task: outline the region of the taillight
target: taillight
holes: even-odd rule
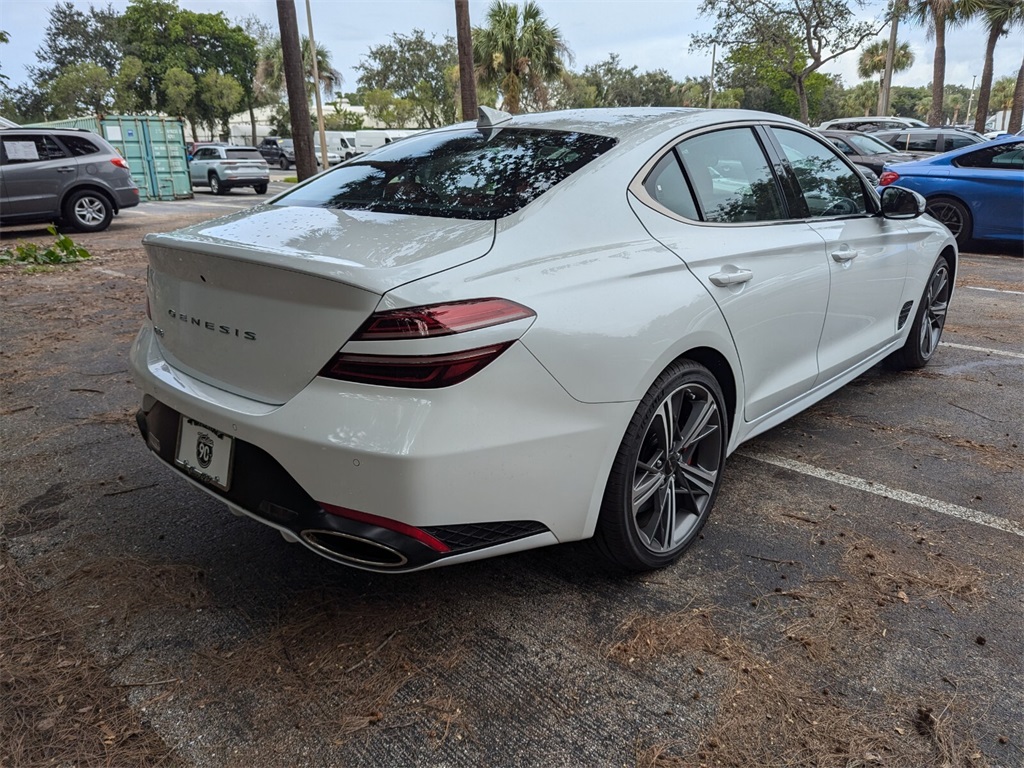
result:
[[[513,342],[504,342],[470,350],[434,355],[381,355],[338,353],[320,372],[320,376],[342,380],[386,386],[432,389],[450,386],[461,382],[480,371],[504,352]]]
[[[114,165],[123,169],[131,171],[127,162],[122,157],[118,156],[110,158],[110,162]]]
[[[893,171],[884,171],[879,178],[879,184],[882,186],[886,186],[892,184],[900,178],[899,174]]]
[[[372,525],[399,533],[413,538],[438,552],[449,552],[450,548],[444,543],[433,536],[420,529],[398,521],[324,503],[318,502],[323,510],[331,514],[365,524]]]
[[[513,341],[507,340],[485,346],[439,354],[386,354],[339,351],[318,374],[323,377],[384,386],[435,389],[460,383],[483,369],[512,345]],[[363,323],[349,341],[356,342],[374,342],[421,339],[458,334],[534,317],[535,313],[531,309],[510,300],[494,298],[470,300],[375,312]]]
[[[472,300],[377,312],[370,316],[353,336],[351,341],[370,341],[435,337],[467,332],[535,316],[533,311],[515,302],[497,298],[485,298]]]

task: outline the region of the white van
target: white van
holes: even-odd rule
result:
[[[384,130],[360,130],[355,132],[355,149],[358,154],[364,153],[401,139],[419,132],[419,130],[411,130],[388,129]]]

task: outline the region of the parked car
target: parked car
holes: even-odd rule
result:
[[[928,124],[918,119],[890,116],[858,116],[852,117],[835,119],[824,122],[818,126],[819,130],[851,130],[865,132],[872,132],[882,130],[897,130],[905,128],[927,128]]]
[[[881,173],[884,166],[888,163],[906,162],[927,156],[923,154],[904,153],[885,143],[875,135],[855,131],[821,130],[820,133],[827,138],[852,162],[860,166],[869,168],[876,176]]]
[[[941,153],[984,142],[983,138],[974,134],[951,128],[922,128],[893,131],[881,131],[871,134],[880,140],[900,151],[920,153]]]
[[[915,162],[887,166],[879,180],[883,186],[895,184],[915,190],[927,198],[927,212],[948,227],[962,248],[971,238],[1024,242],[1024,138],[1017,136],[1005,136],[1000,138]]]
[[[189,167],[190,176],[193,187],[209,187],[211,192],[216,195],[224,194],[237,187],[252,187],[257,194],[262,195],[266,193],[269,185],[269,166],[257,148],[222,145],[208,145],[197,148]]]
[[[271,136],[263,139],[258,147],[259,152],[268,164],[278,166],[283,170],[287,170],[295,163],[294,146],[292,140]]]
[[[937,350],[957,268],[957,243],[943,226],[923,214],[924,198],[895,186],[876,193],[830,143],[793,119],[737,110],[617,109],[509,115],[484,108],[480,122],[422,133],[336,167],[258,207],[174,232],[147,235],[149,314],[131,350],[131,364],[143,398],[137,420],[145,442],[161,461],[217,499],[336,562],[380,572],[410,571],[595,536],[597,548],[619,567],[642,571],[670,564],[700,535],[725,475],[727,456],[745,441],[783,422],[885,359],[895,368],[922,368]]]
[[[212,141],[195,141],[186,143],[186,151],[187,161],[191,162],[196,152],[200,147],[207,146],[229,146],[228,142]]]
[[[332,167],[342,162],[342,157],[336,152],[328,148],[327,153],[328,165]],[[323,167],[321,148],[319,144],[314,144],[314,150],[318,166]]]
[[[98,135],[84,130],[16,127],[0,129],[0,224],[58,222],[84,232],[105,230],[120,210],[138,205],[140,200],[138,186],[132,177],[128,163],[111,145]]]

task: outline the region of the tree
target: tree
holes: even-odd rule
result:
[[[873,80],[865,80],[853,88],[846,91],[844,95],[843,106],[847,114],[861,114],[866,116],[871,114],[872,109],[876,107],[880,90],[880,84]]]
[[[468,0],[455,0],[458,63],[459,67],[460,101],[461,113],[464,120],[473,119],[477,112],[477,99],[472,46],[472,40],[469,11]]]
[[[0,32],[0,44],[9,43],[9,34],[1,29]],[[8,80],[7,76],[3,75],[1,70],[0,73],[0,86],[6,86]],[[3,57],[0,57],[0,69],[2,69],[2,61]]]
[[[321,43],[315,44],[316,70],[319,81],[315,86],[313,77],[314,65],[314,54],[308,37],[302,36],[300,40],[302,81],[307,93],[307,100],[312,99],[314,87],[319,87],[323,94],[331,101],[343,81],[341,74],[333,65],[331,52]],[[280,37],[272,39],[266,54],[266,62],[268,66],[267,82],[270,89],[279,92],[286,90],[286,80],[283,62],[283,54]]]
[[[104,8],[97,8],[90,4],[87,11],[76,8],[74,3],[65,1],[54,5],[49,11],[49,18],[42,45],[36,50],[36,56],[41,65],[29,68],[30,77],[38,83],[51,82],[67,68],[78,64],[89,63],[102,67],[110,76],[115,75],[122,55],[122,49],[118,14],[110,4]]]
[[[57,119],[107,113],[113,105],[113,94],[115,79],[101,66],[87,62],[69,66],[49,85],[49,93],[51,104],[57,105],[53,117]]]
[[[884,82],[889,53],[889,42],[882,40],[878,40],[865,47],[861,52],[858,59],[858,75],[865,80],[877,74],[882,75],[878,96],[876,114],[881,115],[885,108],[883,103],[884,95]],[[913,65],[915,58],[909,43],[903,42],[894,43],[890,73],[904,71]]]
[[[1014,94],[1017,86],[1013,77],[1002,77],[993,82],[990,104],[994,112],[1003,112],[1002,121],[993,127],[998,130],[1010,130],[1008,115],[1012,110],[1014,103]]]
[[[979,87],[974,129],[980,132],[984,131],[988,116],[994,72],[994,50],[999,39],[1007,34],[1012,27],[1024,25],[1024,4],[1019,0],[968,0],[970,6],[969,10],[974,10],[984,22],[987,32],[986,48],[982,75]]]
[[[936,126],[942,124],[946,57],[945,52],[945,38],[947,27],[960,23],[963,17],[959,14],[956,0],[914,0],[910,8],[913,18],[920,24],[927,25],[929,37],[935,40],[935,49],[933,57],[933,70],[930,109],[925,120],[931,125]]]
[[[299,182],[316,174],[316,166],[309,108],[309,97],[304,85],[303,63],[296,14],[293,0],[276,0],[276,4],[279,23],[283,65],[282,70],[287,90],[290,120],[293,136],[297,175]]]
[[[474,29],[473,43],[477,77],[483,83],[496,86],[502,97],[502,108],[514,114],[520,112],[525,105],[546,108],[548,101],[547,85],[565,73],[565,61],[571,59],[571,52],[562,38],[560,30],[548,22],[537,3],[532,0],[526,0],[521,10],[517,4],[503,0],[494,0],[487,12],[486,26]]]
[[[405,128],[413,118],[417,109],[416,105],[410,100],[396,97],[394,93],[386,89],[377,89],[363,92],[364,105],[367,115],[375,120],[384,124],[386,128]]]
[[[1018,72],[1011,103],[1011,110],[1008,128],[1009,131],[1015,133],[1020,131],[1024,120],[1024,60]]]
[[[844,0],[702,0],[700,14],[715,19],[712,33],[692,36],[692,47],[706,51],[716,44],[729,48],[746,46],[771,59],[789,77],[798,100],[801,120],[809,124],[809,112],[807,86],[808,77],[830,61],[856,48],[879,32],[883,25],[860,21]]]
[[[448,73],[458,62],[456,42],[451,36],[444,36],[439,42],[432,36],[428,39],[423,30],[415,29],[408,35],[393,33],[389,43],[371,47],[361,63],[355,67],[360,73],[358,83],[361,92],[388,90],[397,98],[413,104],[416,118],[421,127],[438,127],[456,122],[456,90]],[[474,119],[476,115],[466,115],[464,119]]]
[[[605,60],[595,65],[590,65],[583,69],[582,81],[594,89],[594,106],[605,107],[658,106],[682,106],[681,84],[677,82],[663,69],[639,73],[637,66],[622,67],[619,55],[613,53]],[[703,96],[698,95],[697,102]]]

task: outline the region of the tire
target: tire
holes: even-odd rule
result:
[[[113,207],[109,199],[102,193],[91,190],[81,190],[71,194],[64,203],[62,212],[63,220],[75,229],[82,232],[98,232],[106,229],[112,221],[113,215]]]
[[[230,191],[228,187],[222,183],[218,176],[214,173],[209,174],[209,184],[212,195],[223,195]]]
[[[888,367],[895,370],[922,369],[929,361],[938,345],[945,322],[951,287],[951,277],[949,264],[945,256],[939,255],[930,274],[905,345],[886,360]]]
[[[971,239],[973,226],[972,217],[968,208],[958,200],[947,197],[937,197],[928,200],[926,210],[928,214],[946,226],[956,239],[959,248],[963,249]]]
[[[705,366],[686,359],[673,363],[656,380],[638,406],[622,440],[608,480],[595,533],[596,548],[612,563],[630,571],[646,571],[671,565],[697,538],[711,511],[725,465],[729,419],[719,383]]]
[[[254,190],[257,195],[264,195],[268,190],[268,183],[261,183],[253,186]]]
[[[290,164],[287,159],[282,157],[279,162],[280,169],[286,171],[290,169]]]

